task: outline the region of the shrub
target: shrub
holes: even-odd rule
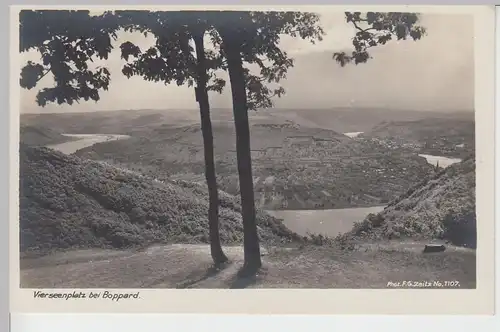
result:
[[[208,243],[208,193],[205,186],[191,183],[172,182],[167,180],[160,182],[151,177],[124,170],[105,164],[81,159],[75,156],[68,156],[46,148],[34,148],[21,145],[20,154],[20,252],[46,252],[63,248],[101,247],[106,248],[123,248],[137,246],[145,246],[152,243]],[[241,216],[241,207],[236,197],[220,191],[220,229],[222,242],[226,244],[241,243],[243,236]],[[282,222],[259,210],[257,216],[261,243],[266,244],[301,241],[300,237],[286,228]]]

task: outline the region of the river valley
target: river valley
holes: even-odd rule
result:
[[[293,231],[301,235],[307,235],[308,233],[319,234],[331,237],[335,237],[340,233],[344,233],[352,229],[355,222],[361,222],[369,213],[377,213],[383,210],[384,206],[375,206],[373,207],[333,209],[313,210],[269,210],[268,212],[275,217],[282,219],[285,225]],[[67,136],[81,138],[78,140],[47,146],[48,147],[57,150],[66,154],[71,154],[80,149],[94,145],[94,144],[130,138],[126,135],[112,134],[63,134]],[[434,165],[438,164],[442,167],[446,167],[452,164],[460,161],[460,159],[449,158],[440,156],[420,155],[422,157],[426,158],[427,162]]]

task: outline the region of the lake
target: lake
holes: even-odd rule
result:
[[[354,138],[360,135],[361,134],[365,133],[363,132],[345,132],[347,133],[342,133],[345,135],[351,138]]]
[[[267,212],[276,218],[283,219],[283,223],[291,230],[303,236],[308,233],[320,234],[332,237],[336,236],[340,233],[344,233],[351,230],[355,222],[361,222],[369,213],[377,213],[383,210],[385,206],[377,206],[373,207],[354,208],[336,209],[314,210],[268,210]]]
[[[429,155],[425,154],[419,154],[419,156],[425,158],[429,164],[435,166],[439,163],[439,167],[445,168],[455,163],[459,163],[463,160],[456,158],[450,158],[442,156]]]
[[[71,154],[79,150],[95,144],[105,142],[129,138],[130,136],[126,135],[106,134],[61,134],[65,136],[80,138],[79,140],[71,141],[63,143],[51,145],[47,145],[46,147],[59,151],[66,154]]]

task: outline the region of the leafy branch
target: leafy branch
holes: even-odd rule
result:
[[[352,39],[354,49],[349,56],[346,52],[337,52],[333,54],[333,59],[337,61],[341,66],[351,63],[358,64],[367,62],[371,57],[368,50],[379,45],[384,45],[392,39],[403,40],[410,38],[416,41],[422,38],[426,33],[425,29],[417,24],[419,19],[418,14],[412,13],[408,13],[390,12],[386,13],[370,12],[363,14],[359,12],[345,12],[346,22],[352,24],[356,31],[355,35]]]

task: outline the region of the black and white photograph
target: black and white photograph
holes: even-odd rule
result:
[[[19,287],[27,289],[264,289],[275,288],[326,289],[477,289],[476,251],[479,246],[476,216],[476,136],[474,16],[462,13],[397,11],[282,10],[219,10],[89,9],[24,9],[19,11],[18,89],[19,97]]]

